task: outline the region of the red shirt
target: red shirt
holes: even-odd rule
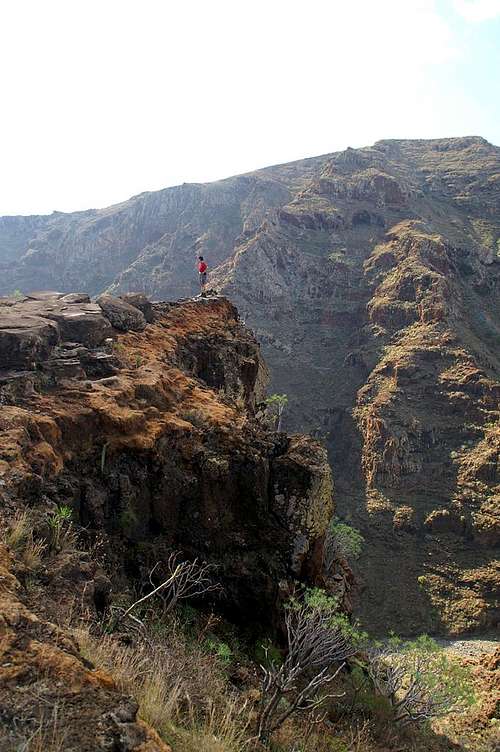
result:
[[[207,268],[207,264],[203,261],[201,261],[200,263],[199,261],[198,267],[199,273],[203,273],[206,272]]]

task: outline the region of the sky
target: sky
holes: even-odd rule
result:
[[[49,213],[107,206],[141,192],[188,182],[204,182],[296,159],[369,144],[384,138],[430,138],[478,134],[500,145],[500,0],[143,0],[1,0],[0,13],[0,215]]]

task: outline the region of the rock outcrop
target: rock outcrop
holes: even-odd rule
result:
[[[133,320],[115,317],[119,304],[103,305],[98,314],[85,296],[51,293],[2,302],[8,324],[10,361],[0,372],[0,523],[6,531],[24,508],[36,523],[36,541],[50,535],[50,522],[61,508],[70,508],[74,523],[91,545],[104,552],[105,570],[100,556],[74,548],[53,556],[30,588],[32,573],[0,543],[0,732],[11,748],[36,733],[42,718],[69,750],[120,749],[126,752],[167,752],[167,746],[136,717],[137,704],[118,690],[111,678],[82,659],[68,628],[74,608],[99,621],[110,605],[111,591],[148,583],[151,569],[160,578],[170,553],[179,552],[185,560],[199,559],[214,565],[223,591],[216,602],[207,602],[247,628],[280,627],[283,605],[298,583],[326,586],[350,608],[350,576],[327,580],[323,571],[323,541],[333,510],[331,473],[325,448],[313,438],[272,432],[255,419],[256,405],[262,402],[269,375],[252,334],[239,322],[236,309],[223,297],[153,306],[153,321],[142,331],[120,332],[123,322],[134,328]],[[30,317],[40,322],[35,345],[25,355],[25,329],[19,324]],[[67,317],[79,320],[78,329],[71,327],[72,342],[64,341]],[[43,708],[61,708],[59,717],[44,718]],[[104,358],[105,373],[95,365]]]
[[[0,219],[1,288],[8,294],[17,288],[25,292],[42,284],[69,292],[77,285],[92,293],[122,294],[139,289],[159,298],[194,294],[197,284],[193,262],[200,251],[209,258],[212,283],[235,301],[244,320],[254,328],[271,371],[273,392],[288,393],[287,428],[314,432],[326,440],[335,477],[339,514],[363,531],[366,542],[357,573],[364,587],[358,608],[367,627],[374,630],[458,632],[494,628],[498,622],[498,450],[499,319],[500,150],[478,137],[423,141],[381,141],[369,148],[355,149],[270,168],[208,185],[186,185],[136,197],[113,208],[76,214]],[[201,345],[193,355],[205,371],[220,373],[221,364],[205,363]]]
[[[29,504],[69,504],[82,524],[92,530],[106,531],[118,566],[138,571],[149,559],[180,548],[188,557],[200,557],[217,564],[226,594],[225,607],[239,618],[262,623],[271,622],[294,579],[316,582],[321,579],[322,541],[332,513],[332,482],[325,449],[315,440],[302,436],[289,437],[266,430],[253,418],[255,404],[262,400],[268,374],[254,339],[239,322],[235,308],[225,300],[219,298],[181,304],[161,304],[156,307],[156,321],[142,333],[114,334],[114,343],[91,349],[79,343],[47,343],[52,353],[33,353],[34,361],[28,370],[24,359],[0,376],[1,429],[0,477],[4,504],[18,498]],[[33,311],[34,302],[29,299],[7,306],[11,316],[22,318],[24,308]],[[59,299],[39,300],[38,316],[53,314]],[[104,358],[112,373],[96,372],[96,363]],[[83,316],[88,303],[74,303],[75,317]],[[103,336],[112,328],[106,318]]]
[[[118,299],[108,295],[102,295],[97,298],[97,303],[114,328],[120,331],[142,331],[146,325],[146,320],[144,314],[137,307],[122,299]]]

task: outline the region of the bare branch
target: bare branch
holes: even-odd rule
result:
[[[157,594],[162,590],[170,585],[174,582],[177,575],[177,568],[168,579],[163,582],[152,591],[136,601],[127,609],[120,616],[117,621],[115,625],[124,619],[138,606]]]
[[[420,725],[449,711],[453,706],[453,699],[444,687],[436,686],[432,689],[428,682],[433,673],[432,658],[404,653],[395,653],[387,648],[378,648],[370,651],[367,669],[375,690],[389,701],[393,709],[395,723],[403,727],[413,724]]]
[[[258,737],[263,744],[268,744],[271,734],[275,731],[293,714],[301,712],[310,712],[316,709],[328,699],[341,696],[331,694],[321,695],[322,688],[332,683],[344,667],[346,659],[355,654],[355,649],[342,633],[341,629],[331,623],[332,615],[330,611],[302,606],[287,610],[285,618],[288,648],[286,659],[280,667],[272,665],[268,668],[262,668],[261,701],[259,714]],[[280,712],[280,703],[286,697],[288,701],[287,709]]]
[[[181,599],[196,598],[211,592],[221,591],[221,585],[213,580],[212,575],[216,568],[213,564],[199,563],[197,559],[191,562],[179,561],[180,553],[172,553],[165,566],[167,577],[159,585],[155,586],[153,576],[159,567],[161,562],[156,563],[149,573],[149,581],[153,589],[145,595],[137,600],[128,608],[117,616],[114,622],[114,628],[127,617],[139,621],[132,616],[132,612],[154,596],[159,597],[163,604],[163,614],[166,615],[172,611]]]
[[[168,601],[164,612],[169,613],[175,607],[180,600],[194,598],[213,592],[221,592],[223,586],[213,580],[213,574],[216,569],[215,565],[204,563],[198,563],[198,558],[191,562],[184,562],[178,563],[179,553],[174,553],[169,558],[166,567],[167,573],[177,573],[168,589]]]

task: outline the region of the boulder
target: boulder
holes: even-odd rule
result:
[[[59,333],[56,324],[41,317],[22,314],[13,307],[5,309],[0,315],[0,369],[19,368],[31,368],[35,364],[47,358],[59,340]]]
[[[122,331],[143,331],[146,325],[146,320],[144,315],[139,309],[120,299],[109,295],[104,294],[97,298],[97,303],[106,317],[115,329]]]
[[[120,296],[120,299],[138,309],[142,312],[145,318],[146,322],[151,323],[154,321],[154,310],[152,304],[145,294],[130,292]]]
[[[102,344],[110,335],[112,331],[108,318],[102,315],[100,307],[89,303],[88,305],[61,306],[45,312],[43,316],[56,322],[61,334],[61,339],[81,344],[89,348],[95,348]]]

